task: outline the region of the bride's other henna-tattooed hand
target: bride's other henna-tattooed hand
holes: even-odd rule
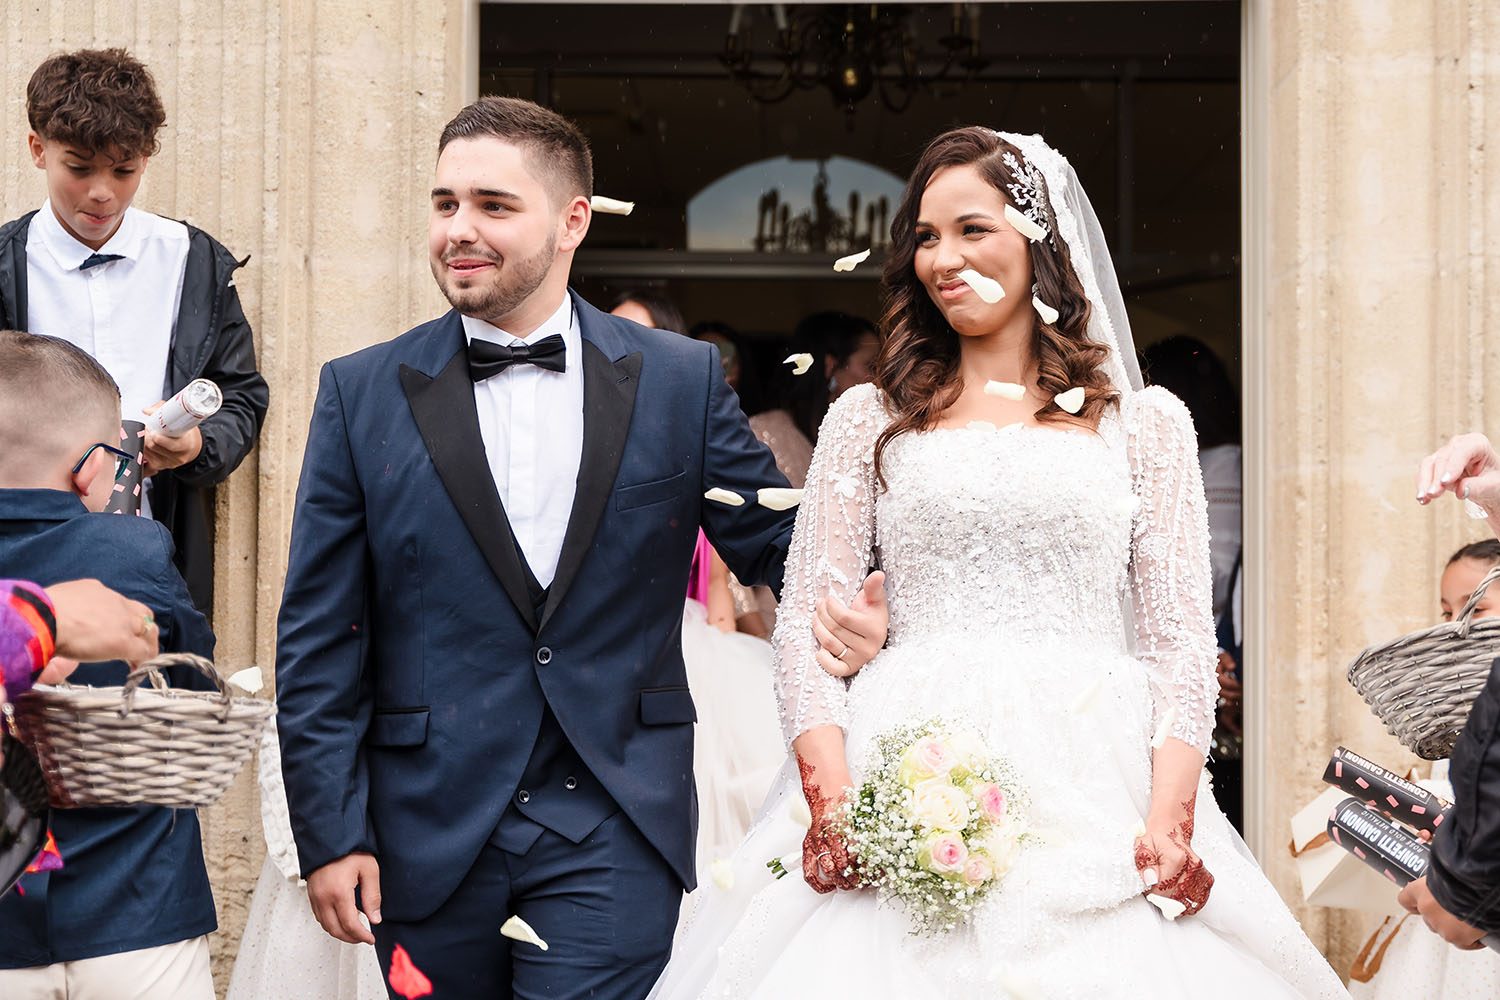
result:
[[[1184,906],[1183,915],[1195,915],[1207,902],[1214,883],[1213,877],[1193,850],[1191,844],[1194,829],[1195,795],[1181,804],[1175,815],[1158,818],[1154,811],[1145,833],[1135,841],[1135,865],[1145,887],[1146,892],[1176,900]]]
[[[838,889],[853,889],[859,887],[845,839],[835,829],[838,808],[844,796],[830,797],[814,779],[815,767],[799,755],[798,762],[804,795],[807,800],[812,819],[803,843],[803,875],[809,886],[819,893],[828,893]]]

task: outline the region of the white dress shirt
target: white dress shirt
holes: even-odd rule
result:
[[[584,386],[581,336],[569,294],[551,316],[527,338],[518,338],[477,318],[461,316],[467,341],[484,340],[503,345],[532,344],[552,334],[561,334],[566,348],[566,371],[556,373],[531,364],[517,364],[488,379],[475,383],[473,388],[481,433],[493,479],[524,558],[541,586],[548,587],[554,578],[575,495],[582,451]]]
[[[29,332],[53,336],[68,341],[90,354],[109,372],[121,390],[123,420],[140,420],[143,408],[163,398],[171,342],[181,298],[189,240],[187,226],[132,208],[126,209],[119,228],[97,253],[122,257],[84,270],[80,267],[95,251],[76,239],[61,225],[48,201],[33,217],[27,237],[27,327]],[[149,515],[149,498],[142,494],[142,512]]]
[[[1241,558],[1242,524],[1241,445],[1227,444],[1204,449],[1199,456],[1205,489],[1210,535],[1210,545],[1213,580],[1213,612],[1216,624],[1227,605],[1231,610],[1236,642],[1241,632],[1241,574],[1236,577],[1235,564]]]

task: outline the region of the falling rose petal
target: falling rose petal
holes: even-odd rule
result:
[[[744,498],[738,494],[722,488],[715,487],[705,492],[704,498],[716,502],[735,507],[742,506],[745,502]]]
[[[1085,400],[1086,395],[1084,387],[1074,387],[1055,396],[1054,401],[1060,408],[1069,413],[1075,415],[1081,410]]]
[[[635,207],[635,202],[622,201],[602,196],[594,195],[590,201],[592,210],[596,213],[629,216]]]
[[[1059,312],[1055,309],[1040,300],[1037,296],[1033,295],[1032,300],[1032,305],[1044,324],[1051,325],[1055,324],[1059,317]]]
[[[521,917],[512,915],[501,927],[501,935],[525,943],[533,944],[543,951],[547,951],[549,947]]]
[[[811,827],[812,819],[810,809],[805,799],[800,796],[794,796],[788,807],[788,813],[791,819],[799,826],[805,829]]]
[[[988,277],[971,268],[962,271],[958,274],[958,278],[968,284],[983,301],[988,304],[995,304],[1005,297],[1005,291],[998,281]]]
[[[1153,749],[1160,748],[1170,736],[1177,719],[1177,708],[1173,706],[1167,709],[1160,722],[1150,744]]]
[[[798,353],[789,356],[784,360],[783,364],[789,364],[793,365],[793,374],[797,376],[805,375],[813,363],[813,356],[809,353]]]
[[[720,859],[713,862],[710,867],[710,874],[712,882],[721,890],[727,892],[733,889],[735,882],[735,876],[733,867],[729,861],[724,859]]]
[[[1014,401],[1019,401],[1025,398],[1026,390],[1024,386],[1016,383],[988,380],[985,385],[983,390],[985,394],[999,397]]]
[[[264,687],[264,679],[262,670],[258,667],[251,667],[237,672],[226,679],[228,684],[233,685],[250,694],[257,694]]]
[[[1023,213],[1016,209],[1012,205],[1006,204],[1004,211],[1004,218],[1019,232],[1033,242],[1039,242],[1046,239],[1048,235],[1047,230],[1039,225]]]
[[[862,252],[842,257],[834,262],[833,269],[837,272],[851,272],[855,267],[869,258],[872,250],[867,249]]]
[[[1187,906],[1178,900],[1149,892],[1145,898],[1158,908],[1169,921],[1174,921],[1185,912]]]
[[[1464,509],[1469,518],[1477,520],[1487,519],[1489,515],[1484,508],[1471,499],[1464,499]]]
[[[1075,699],[1072,709],[1075,714],[1084,714],[1092,711],[1102,687],[1102,677],[1096,677],[1092,683]]]
[[[433,988],[430,980],[414,965],[404,947],[397,943],[394,948],[390,965],[389,982],[393,991],[409,1000],[414,1000],[433,994]]]
[[[757,504],[772,510],[781,511],[797,506],[800,502],[804,491],[800,489],[784,488],[762,488],[757,491]]]

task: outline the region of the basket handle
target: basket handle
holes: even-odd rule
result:
[[[166,690],[167,686],[159,671],[166,668],[179,665],[190,666],[211,680],[220,694],[218,722],[226,722],[232,709],[232,694],[210,661],[203,657],[189,653],[167,653],[145,662],[131,671],[126,680],[123,691],[123,703],[119,711],[121,718],[127,717],[132,710],[136,691],[142,682],[149,679],[158,690]]]
[[[1483,579],[1465,604],[1457,619],[1459,623],[1458,636],[1466,638],[1470,630],[1473,614],[1479,602],[1483,597],[1488,587],[1500,577],[1500,564],[1491,569]]]

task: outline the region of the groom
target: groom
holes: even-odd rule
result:
[[[714,347],[599,313],[567,288],[572,256],[589,229],[592,164],[586,140],[568,120],[527,101],[487,97],[462,110],[441,135],[428,234],[432,271],[454,310],[393,340],[327,364],[322,372],[297,500],[279,630],[277,676],[284,779],[300,858],[316,918],[331,935],[346,941],[372,940],[358,916],[367,915],[384,968],[399,944],[443,998],[585,997],[639,1000],[666,963],[682,890],[694,887],[693,701],[686,684],[679,637],[689,566],[699,525],[741,581],[779,586],[795,515],[755,504],[758,488],[787,485],[726,387]],[[862,608],[846,611],[822,660],[857,668],[884,642],[887,612],[873,580]],[[551,948],[503,940],[499,927],[513,913],[526,921]],[[703,499],[715,486],[749,499],[738,508]]]

